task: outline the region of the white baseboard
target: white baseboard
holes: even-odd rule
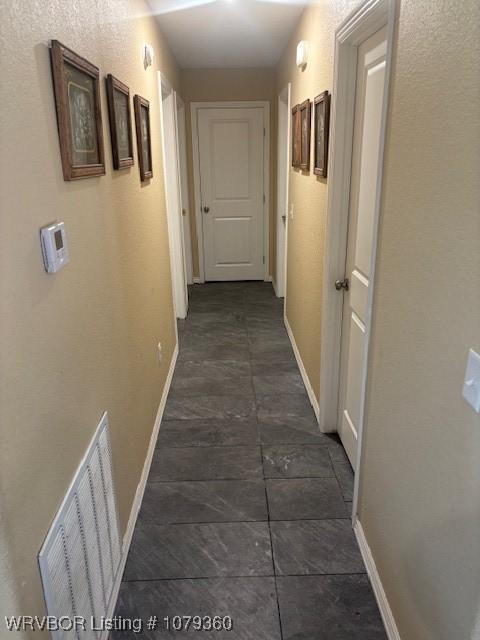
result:
[[[377,602],[385,628],[387,636],[389,640],[401,640],[399,632],[392,612],[385,593],[375,562],[365,536],[363,528],[358,518],[355,518],[354,530],[367,571]]]
[[[273,282],[273,279],[271,275],[269,275],[265,277],[264,281],[267,282]]]
[[[193,279],[193,284],[201,284],[202,282],[201,278],[196,276],[194,276]]]
[[[109,609],[107,613],[107,618],[113,617],[128,554],[133,534],[143,497],[160,428],[161,422],[172,380],[178,354],[178,342],[174,350],[155,420],[142,472],[133,502],[125,533],[123,538],[122,553],[122,558],[116,578]],[[109,635],[109,630],[102,634],[102,640],[107,640]]]
[[[284,315],[284,322],[295,356],[303,381],[310,401],[318,422],[319,416],[319,404],[312,387],[309,379],[293,334],[286,315]]]

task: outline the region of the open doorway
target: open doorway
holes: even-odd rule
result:
[[[172,285],[175,313],[177,318],[186,318],[188,307],[187,271],[186,266],[184,236],[183,230],[181,168],[181,164],[179,156],[179,146],[177,122],[178,102],[177,95],[167,78],[159,71],[159,81],[161,124],[165,189],[169,242]]]
[[[291,86],[290,82],[281,92],[278,97],[277,116],[278,133],[277,138],[277,198],[276,221],[276,276],[273,283],[277,297],[285,297],[286,293],[287,226],[288,222],[288,203],[290,156],[290,120],[291,101],[290,96]]]

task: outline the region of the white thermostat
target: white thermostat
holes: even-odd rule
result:
[[[49,273],[54,273],[58,271],[69,262],[68,246],[66,237],[65,226],[63,222],[57,222],[40,229],[41,243],[45,269]]]

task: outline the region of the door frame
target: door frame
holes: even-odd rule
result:
[[[185,318],[188,310],[188,292],[186,278],[184,239],[182,226],[180,176],[180,169],[178,153],[178,140],[176,94],[175,90],[164,74],[159,70],[158,75],[158,84],[160,108],[160,128],[162,140],[163,166],[168,235],[174,308],[176,318]]]
[[[183,99],[176,93],[177,123],[177,135],[179,170],[180,186],[183,240],[187,284],[193,284],[193,264],[190,220],[189,190],[188,179],[188,166],[186,142],[187,141],[186,124],[186,109]]]
[[[290,170],[291,136],[291,83],[288,83],[281,92],[277,95],[277,158],[282,154],[286,163],[284,176],[280,176],[280,165],[277,160],[277,205],[275,213],[276,251],[276,277],[273,284],[276,295],[283,298],[286,305],[287,246],[288,238],[289,181]],[[286,114],[286,128],[280,128],[280,111],[282,108]],[[282,190],[285,203],[285,210],[282,214],[279,208],[281,190]],[[279,252],[279,248],[281,244],[280,240],[282,236],[282,224],[283,226],[283,251]],[[280,217],[285,214],[285,223]]]
[[[264,281],[271,281],[269,264],[270,246],[269,240],[270,236],[270,101],[220,101],[216,102],[190,102],[190,108],[191,118],[194,194],[195,219],[198,243],[199,275],[198,283],[205,283],[203,221],[201,209],[200,170],[200,163],[198,129],[198,113],[200,109],[213,108],[262,108],[264,119],[264,139],[263,148],[264,170],[264,192],[265,198],[263,206],[264,252],[265,259],[264,268]]]
[[[357,459],[352,510],[352,519],[355,523],[358,507],[358,496],[363,442],[365,397],[368,384],[367,374],[370,361],[370,339],[372,311],[374,307],[375,269],[378,238],[378,225],[382,192],[383,164],[393,49],[397,11],[397,0],[366,0],[348,16],[335,32],[334,79],[332,95],[332,110],[328,172],[329,179],[322,300],[322,314],[319,419],[321,432],[337,432],[340,373],[341,335],[344,296],[339,294],[333,286],[335,280],[344,278],[346,261],[353,134],[357,56],[358,45],[386,25],[387,29],[387,48],[385,78],[385,89],[382,113],[379,159],[377,174],[377,193],[373,225],[373,243],[371,273],[371,284],[368,301],[369,317],[366,345],[367,354],[363,372],[364,383],[358,433]]]

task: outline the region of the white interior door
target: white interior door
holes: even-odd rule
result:
[[[277,148],[277,189],[276,236],[277,240],[276,249],[276,269],[275,286],[277,297],[285,297],[286,265],[286,240],[288,217],[288,204],[290,153],[290,83],[280,94],[278,98],[278,116],[277,121],[278,125]]]
[[[177,94],[177,116],[178,150],[180,185],[181,206],[183,226],[184,252],[186,274],[187,284],[193,284],[193,274],[192,251],[190,223],[190,212],[188,188],[187,160],[186,149],[186,135],[185,112],[185,107],[183,102]]]
[[[264,115],[263,108],[251,107],[236,108],[201,108],[198,113],[199,160],[205,277],[206,281],[260,280],[264,279]]]
[[[385,82],[387,41],[386,28],[382,28],[358,47],[358,53],[352,162],[346,269],[346,280],[343,285],[348,281],[348,290],[344,289],[339,406],[338,426],[339,434],[352,466],[356,467],[357,451],[357,435],[362,418],[364,401],[368,337],[370,328],[372,299],[371,282],[374,267],[373,260],[375,251],[376,233],[374,218],[376,200],[380,187],[378,178],[379,170],[381,127]]]

